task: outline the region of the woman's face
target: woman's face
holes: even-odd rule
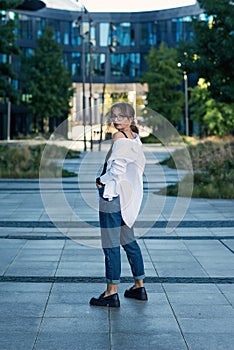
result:
[[[119,108],[114,108],[112,112],[111,119],[113,123],[115,128],[118,130],[123,130],[130,129],[130,126],[133,118],[129,117],[127,117],[124,115],[123,114]]]

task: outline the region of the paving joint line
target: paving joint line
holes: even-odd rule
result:
[[[168,303],[170,307],[177,324],[181,335],[187,349],[188,350],[189,350],[189,347],[187,341],[183,332],[175,311],[172,304],[171,303],[168,295],[166,289],[165,289],[163,284],[161,284],[161,286],[163,290]]]
[[[36,345],[41,332],[42,324],[43,323],[45,314],[49,301],[53,286],[54,283],[52,283],[50,287],[50,289],[48,295],[43,311],[40,322],[38,327],[37,332],[33,345],[32,350],[34,350]]]
[[[102,238],[99,236],[75,236],[57,235],[53,235],[27,234],[18,235],[10,234],[4,234],[6,235],[1,234],[0,237],[0,241],[1,239],[24,240],[76,240],[80,241],[85,240],[83,241],[91,240],[89,241],[95,240],[99,240]],[[166,236],[135,236],[137,240],[184,240],[188,241],[197,240],[216,240],[220,241],[225,247],[225,243],[222,242],[222,240],[234,240],[234,236],[224,236],[226,235],[220,236],[171,236]],[[227,248],[234,253],[234,251],[226,245],[226,249]]]
[[[134,226],[137,228],[164,228],[168,227],[189,228],[218,228],[227,227],[234,228],[234,220],[194,220],[172,221],[163,220],[157,221],[143,221],[137,221]],[[99,227],[99,220],[85,220],[80,221],[78,219],[75,221],[58,221],[60,220],[54,222],[50,221],[27,221],[29,220],[20,221],[0,220],[0,227],[8,227],[17,228],[21,227],[34,228],[56,228],[57,226],[63,228],[89,228],[90,226]]]
[[[0,282],[31,283],[101,283],[101,284],[105,283],[105,277],[76,276],[39,276],[7,275],[2,275],[0,278]],[[146,276],[144,280],[145,283],[154,284],[160,284],[164,283],[171,284],[234,284],[234,276],[218,277],[182,277],[170,277],[150,276]],[[121,277],[121,283],[132,283],[132,277]]]
[[[223,239],[221,239],[219,240],[221,244],[233,254],[234,254],[234,250],[232,249],[221,240]],[[226,239],[226,238],[225,237],[225,239]]]
[[[23,242],[25,243],[20,247],[19,248],[16,254],[12,260],[11,260],[7,266],[6,270],[4,272],[3,278],[4,277],[11,265],[15,262],[19,255],[23,250],[27,242]]]

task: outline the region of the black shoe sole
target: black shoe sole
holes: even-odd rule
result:
[[[113,307],[117,308],[121,306],[120,305],[119,298],[114,299],[114,300],[109,297],[105,297],[103,298],[92,298],[90,301],[90,305],[94,306]]]
[[[147,296],[145,297],[141,297],[126,295],[123,296],[130,299],[133,299],[143,301],[147,301],[148,300]]]

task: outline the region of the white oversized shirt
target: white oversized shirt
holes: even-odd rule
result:
[[[107,166],[106,173],[100,177],[100,181],[105,185],[103,197],[110,200],[119,195],[120,200],[121,214],[123,219],[127,226],[132,227],[139,213],[143,196],[143,173],[145,165],[145,157],[142,148],[142,144],[138,135],[136,134],[136,139],[120,138],[115,141],[113,145],[111,155],[107,162]]]

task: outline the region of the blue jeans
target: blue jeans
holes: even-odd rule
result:
[[[134,236],[134,232],[133,228],[129,228],[124,222],[121,214],[119,197],[115,197],[113,200],[109,201],[103,198],[103,194],[104,188],[99,188],[99,216],[101,232],[102,246],[105,257],[106,283],[120,284],[121,266],[120,244],[126,252],[133,276],[135,280],[140,280],[145,278],[143,259],[140,248]]]

